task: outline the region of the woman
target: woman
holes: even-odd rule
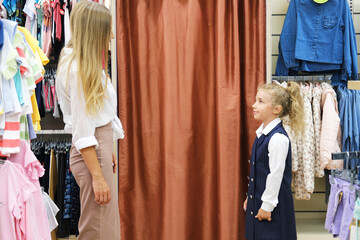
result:
[[[102,5],[94,2],[82,1],[75,5],[71,13],[70,22],[71,39],[66,47],[62,51],[57,73],[56,86],[59,102],[62,111],[65,124],[65,131],[72,134],[72,146],[70,154],[70,166],[73,174],[80,188],[81,215],[79,222],[79,240],[89,240],[93,239],[100,240],[113,240],[120,239],[120,227],[118,205],[116,191],[116,186],[113,175],[116,171],[115,159],[112,155],[113,147],[113,134],[115,140],[124,137],[121,123],[116,114],[116,94],[109,79],[105,62],[108,56],[107,52],[112,35],[111,28],[111,15],[108,9]]]

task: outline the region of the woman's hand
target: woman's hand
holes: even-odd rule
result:
[[[243,204],[243,208],[246,213],[247,207],[247,197]]]
[[[95,202],[100,205],[104,205],[109,203],[111,199],[111,194],[110,189],[107,183],[104,178],[104,177],[100,176],[102,177],[93,177],[92,183],[95,196]]]
[[[116,173],[117,168],[116,157],[115,159],[115,155],[113,152],[112,157],[112,159],[113,173]]]
[[[254,217],[256,218],[260,221],[265,220],[271,221],[271,212],[268,212],[260,208],[256,216]]]

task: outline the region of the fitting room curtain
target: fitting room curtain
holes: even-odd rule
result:
[[[117,2],[117,44],[119,103],[119,116],[123,123],[127,137],[119,143],[119,205],[120,209],[122,240],[181,240],[244,239],[245,222],[242,207],[248,183],[247,179],[249,154],[259,123],[254,122],[251,109],[256,93],[257,86],[265,81],[266,41],[266,19],[265,0],[122,0]]]

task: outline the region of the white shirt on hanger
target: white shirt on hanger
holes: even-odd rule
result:
[[[65,47],[69,41],[71,37],[70,26],[70,19],[68,6],[69,2],[67,0],[66,3],[64,19],[64,27],[65,43]]]
[[[267,177],[265,190],[261,198],[263,202],[261,208],[266,211],[271,212],[277,206],[278,202],[278,196],[280,189],[283,177],[283,175],[286,163],[286,159],[288,154],[289,146],[289,139],[284,135],[280,133],[275,133],[271,138],[268,145],[269,157],[269,164],[270,172]],[[269,134],[273,128],[277,126],[281,121],[278,117],[271,122],[264,128],[263,123],[256,131],[256,133],[258,138],[264,134],[265,135]]]
[[[78,89],[77,70],[77,62],[73,60],[68,73],[68,68],[70,61],[69,56],[73,50],[69,48],[64,48],[64,59],[65,63],[58,69],[56,81],[56,90],[60,106],[63,113],[63,119],[65,123],[65,131],[72,134],[72,141],[78,151],[89,146],[98,146],[98,143],[94,135],[96,127],[101,127],[111,122],[114,132],[114,140],[120,139],[124,138],[124,133],[121,122],[117,116],[117,98],[116,93],[109,79],[106,78],[106,75],[103,71],[103,85],[104,87],[107,80],[106,97],[104,100],[104,105],[101,111],[97,115],[93,116],[86,114],[85,101],[84,94],[82,88]]]

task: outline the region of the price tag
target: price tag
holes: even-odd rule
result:
[[[55,6],[55,2],[51,2],[50,4],[51,8],[54,8]]]
[[[65,14],[64,10],[60,9],[60,14],[63,15]]]
[[[42,7],[40,5],[36,3],[35,6],[38,10],[39,9]]]

